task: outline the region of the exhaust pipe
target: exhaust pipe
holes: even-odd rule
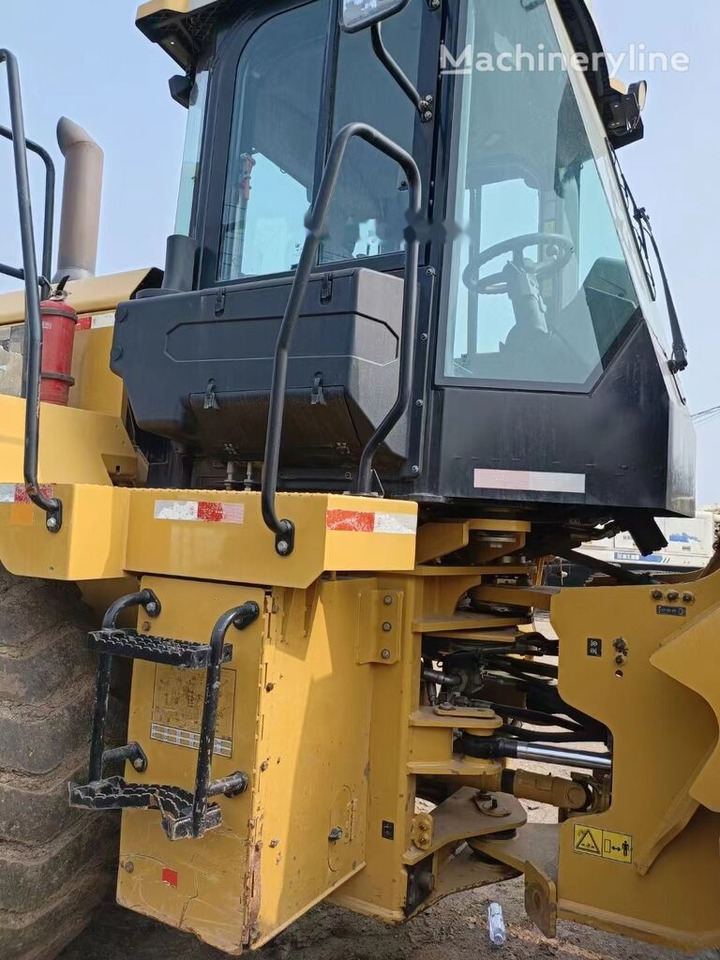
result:
[[[65,160],[64,182],[57,271],[54,278],[55,283],[68,275],[72,281],[94,276],[96,271],[104,161],[103,150],[82,127],[64,116],[58,123],[57,132],[58,143]]]

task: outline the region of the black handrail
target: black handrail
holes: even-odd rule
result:
[[[42,330],[38,273],[36,259],[31,197],[27,158],[26,140],[18,64],[14,55],[6,49],[0,49],[0,64],[4,62],[7,68],[10,113],[22,248],[24,281],[26,296],[26,327],[27,331],[25,436],[24,441],[24,479],[27,493],[31,501],[46,512],[46,524],[49,531],[58,532],[62,525],[62,505],[60,500],[45,496],[38,484],[38,462],[40,409],[39,396],[42,348]]]
[[[249,601],[224,613],[213,626],[210,643],[211,652],[208,664],[201,726],[198,741],[198,758],[192,806],[192,836],[200,838],[203,834],[203,821],[207,810],[209,797],[224,794],[228,796],[244,792],[248,783],[246,775],[238,772],[231,780],[211,781],[211,768],[215,745],[224,646],[226,636],[231,626],[241,631],[246,629],[260,617],[260,608],[256,602]]]
[[[100,655],[96,683],[96,693],[93,718],[88,782],[101,781],[104,764],[110,762],[105,746],[105,739],[112,673],[113,656],[109,653],[103,651]],[[149,616],[158,617],[161,611],[161,604],[155,593],[149,589],[144,589],[138,592],[120,597],[108,609],[103,619],[102,628],[112,630],[117,628],[117,623],[120,613],[141,605]],[[124,755],[118,759],[128,759],[126,746]]]
[[[52,273],[55,206],[56,172],[54,163],[49,153],[40,145],[31,140],[26,139],[25,143],[28,150],[36,154],[44,163],[46,172],[45,181],[45,199],[42,254],[42,272],[41,283],[43,287],[43,298],[50,295],[50,281]],[[24,280],[24,271],[0,265],[0,271],[19,280]],[[14,139],[13,133],[10,128],[0,125],[0,137],[10,141]]]
[[[306,292],[324,234],[328,211],[333,198],[348,145],[353,138],[360,138],[398,163],[406,175],[410,197],[406,243],[405,285],[400,350],[400,389],[393,408],[368,443],[361,457],[358,484],[358,492],[369,492],[373,457],[379,445],[402,416],[408,406],[415,349],[415,330],[417,319],[417,277],[419,261],[419,239],[415,226],[422,204],[422,188],[420,171],[412,156],[373,127],[363,123],[352,123],[341,129],[336,136],[331,147],[316,199],[306,218],[307,234],[276,344],[262,477],[261,505],[264,522],[276,539],[276,550],[280,556],[288,556],[293,552],[295,528],[291,520],[278,518],[275,505],[277,490],[290,342],[305,299]]]

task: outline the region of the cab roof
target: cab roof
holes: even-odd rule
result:
[[[185,71],[192,71],[199,53],[214,31],[218,15],[224,12],[234,5],[237,7],[237,0],[149,0],[139,8],[136,19],[139,29],[152,41],[159,44]]]
[[[239,11],[252,4],[253,0],[149,0],[139,8],[136,19],[138,27],[149,39],[158,44],[190,75],[194,72],[200,53],[216,31],[219,20],[228,14],[237,16]],[[592,8],[593,0],[557,0],[557,5],[573,44],[578,52],[588,55],[591,62],[598,59],[591,56],[602,52],[603,48]],[[612,127],[617,101],[622,92],[612,81],[604,58],[600,58],[598,68],[585,74],[611,141],[616,148],[642,138],[644,131],[642,121],[630,136],[616,134]]]

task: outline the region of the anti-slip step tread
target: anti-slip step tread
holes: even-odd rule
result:
[[[163,637],[143,635],[133,630],[110,629],[106,628],[89,633],[88,645],[89,649],[114,656],[158,663],[186,669],[206,669],[210,661],[211,649],[209,645],[199,644]],[[222,663],[226,663],[232,659],[232,645],[226,644],[223,651]]]
[[[121,777],[114,777],[84,785],[69,784],[70,806],[87,808],[92,810],[157,809],[161,813],[163,828],[171,841],[193,837],[192,811],[193,795],[183,788],[167,785],[128,783]],[[222,815],[220,807],[215,803],[208,803],[203,817],[201,834],[220,826]]]

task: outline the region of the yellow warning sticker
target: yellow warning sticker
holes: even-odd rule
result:
[[[603,843],[603,830],[577,825],[574,826],[574,852],[586,854],[598,857],[602,857]]]
[[[633,859],[633,841],[632,836],[608,831],[603,831],[603,858],[613,860],[617,862],[631,864]]]
[[[575,824],[574,829],[574,852],[620,863],[633,864],[633,836]]]

